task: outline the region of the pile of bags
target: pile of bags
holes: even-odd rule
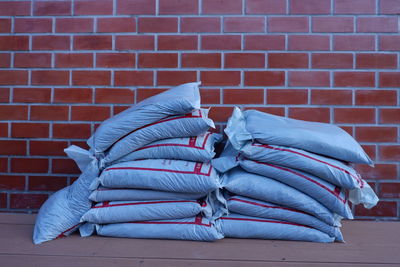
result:
[[[298,240],[324,242],[344,241],[339,227],[341,218],[351,219],[352,215],[347,200],[356,204],[361,203],[368,208],[374,206],[378,200],[373,191],[348,163],[352,162],[372,164],[372,162],[353,138],[335,125],[300,121],[271,115],[252,110],[242,112],[236,107],[225,130],[229,140],[221,156],[215,159],[214,145],[222,140],[222,136],[208,131],[215,124],[208,117],[208,110],[200,108],[199,83],[189,83],[171,89],[141,102],[102,123],[88,142],[89,152],[74,145],[64,150],[75,161],[83,173],[73,184],[53,194],[40,209],[35,225],[33,239],[35,244],[66,236],[79,229],[82,236],[89,236],[95,233],[104,236],[140,238],[157,238],[212,241],[225,237]]]
[[[339,228],[341,218],[353,219],[348,203],[349,199],[354,204],[362,203],[367,209],[376,205],[378,199],[373,190],[348,163],[361,163],[372,164],[372,162],[355,140],[339,127],[328,124],[296,120],[251,110],[243,112],[236,107],[225,131],[228,137],[228,143],[220,158],[213,160],[214,166],[223,173],[222,184],[226,190],[228,208],[230,214],[221,218],[222,229],[226,237],[249,238],[282,239],[324,242],[344,241]]]

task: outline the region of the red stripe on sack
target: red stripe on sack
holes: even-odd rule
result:
[[[200,174],[206,176],[210,176],[211,174],[212,167],[210,164],[210,168],[208,172],[209,173],[204,173],[198,172],[197,173],[195,168],[193,171],[183,171],[167,169],[150,168],[134,167],[114,167],[105,169],[105,171],[116,170],[145,170],[152,171],[169,172],[173,173],[192,174]],[[196,168],[196,166],[194,167]]]
[[[198,203],[197,201],[183,200],[179,201],[161,201],[143,202],[129,203],[111,204],[110,206],[109,201],[105,202],[102,202],[102,205],[92,207],[92,209],[97,208],[116,207],[119,206],[127,206],[140,205],[151,204],[155,204],[174,203]]]
[[[58,235],[55,239],[57,239],[61,238],[66,237],[65,233],[66,233],[73,230],[73,229],[82,224],[82,222],[79,223],[69,228]]]
[[[364,181],[359,177],[342,168],[324,161],[318,159],[302,153],[288,149],[273,147],[267,144],[253,143],[252,146],[257,146],[267,148],[269,149],[281,151],[293,153],[299,155],[313,160],[319,162],[337,169],[349,175],[354,179],[355,179],[360,186],[360,188],[363,188],[364,186]]]
[[[291,225],[304,227],[307,228],[313,229],[314,228],[305,225],[289,222],[279,221],[275,221],[267,220],[257,219],[241,218],[225,217],[221,217],[221,220],[225,220],[240,221],[258,222],[262,222],[273,223],[287,224]]]
[[[202,116],[201,110],[197,110],[199,113],[199,115],[193,115],[193,113],[185,114],[186,115],[176,117],[172,116],[168,116],[156,122],[145,125],[141,127],[135,129],[129,132],[121,137],[111,145],[108,149],[109,151],[113,145],[114,146],[117,142],[118,142],[127,136],[137,131],[147,127],[152,126],[157,124],[175,120],[179,119],[188,118],[201,118]]]
[[[268,208],[279,209],[286,210],[298,213],[307,214],[307,213],[297,210],[283,207],[273,206],[263,204],[255,202],[253,202],[236,198],[232,198],[228,199],[231,200],[245,203],[253,205],[255,205]]]
[[[189,140],[189,146],[191,147],[195,147],[196,142],[197,138],[198,137],[190,137]]]
[[[326,190],[336,197],[338,198],[338,200],[345,204],[346,202],[346,200],[341,198],[339,194],[338,196],[335,192],[324,185],[306,176],[289,169],[282,167],[274,165],[267,163],[255,161],[251,160],[254,162],[272,167],[278,169],[289,172],[305,179],[313,183]]]
[[[190,225],[198,225],[207,227],[211,227],[211,223],[206,224],[202,222],[202,217],[200,217],[200,221],[197,216],[194,222],[181,222],[161,221],[156,222],[154,221],[138,221],[128,222],[126,223],[141,224],[168,224],[185,225],[183,224]]]

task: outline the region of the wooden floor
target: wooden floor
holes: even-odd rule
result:
[[[144,267],[163,266],[172,266],[176,267],[185,266],[228,266],[232,267],[241,266],[374,266],[400,266],[400,222],[389,222],[345,221],[343,227],[343,233],[346,243],[322,244],[318,243],[242,239],[224,239],[213,243],[185,241],[109,238],[95,236],[87,238],[82,238],[75,234],[70,237],[57,240],[34,246],[31,239],[34,221],[34,215],[0,213],[0,265],[9,267],[28,266],[84,267],[89,266],[140,266]]]

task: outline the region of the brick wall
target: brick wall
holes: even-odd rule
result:
[[[204,106],[212,107],[211,115],[218,123],[220,130],[235,104],[293,118],[334,123],[342,127],[357,139],[376,162],[375,169],[361,165],[357,167],[378,193],[382,200],[378,206],[369,211],[357,206],[354,211],[359,218],[396,219],[400,216],[399,143],[399,123],[400,119],[399,96],[400,79],[399,62],[400,39],[398,15],[400,11],[400,0],[110,0],[38,1],[0,1],[0,211],[36,211],[49,194],[73,182],[79,172],[75,164],[64,155],[63,148],[75,144],[85,147],[85,141],[101,121],[121,111],[133,103],[174,85],[198,80],[202,81],[202,101]]]

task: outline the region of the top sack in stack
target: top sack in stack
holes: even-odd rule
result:
[[[196,136],[214,126],[213,121],[207,118],[207,110],[200,110],[200,104],[199,83],[187,83],[179,86],[147,99],[137,104],[115,116],[103,122],[88,141],[90,148],[89,152],[74,146],[66,149],[66,153],[75,160],[82,172],[78,180],[71,185],[53,194],[42,206],[37,217],[32,241],[37,244],[70,234],[78,228],[81,216],[91,207],[91,202],[88,198],[91,192],[89,186],[105,166],[139,148],[147,144],[160,139],[187,136]]]

